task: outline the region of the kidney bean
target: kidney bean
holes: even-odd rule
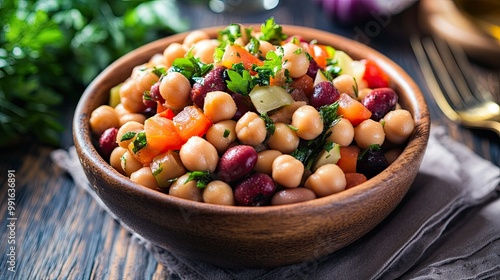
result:
[[[237,180],[243,177],[252,171],[257,161],[258,157],[257,153],[253,147],[246,145],[237,145],[228,149],[221,157],[219,161],[218,170],[217,174],[220,180],[225,182],[229,182]]]
[[[364,97],[361,102],[366,108],[372,112],[371,119],[378,121],[386,115],[389,111],[394,110],[396,105],[398,101],[398,97],[396,93],[393,89],[389,88],[378,88],[373,90]]]
[[[334,87],[332,83],[328,81],[324,81],[314,86],[312,95],[309,99],[310,105],[317,109],[325,105],[329,105],[333,103],[339,99],[340,95],[339,91]]]
[[[109,160],[110,156],[112,152],[118,145],[116,141],[116,136],[118,132],[118,128],[112,127],[107,129],[106,129],[100,137],[99,140],[99,149],[103,158],[107,160]]]
[[[234,191],[235,199],[238,205],[249,206],[260,206],[269,204],[269,202],[276,190],[276,186],[272,178],[266,174],[260,173],[254,173],[241,181],[236,187]]]

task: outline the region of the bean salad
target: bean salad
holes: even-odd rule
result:
[[[300,202],[334,194],[356,186],[379,174],[397,157],[414,130],[415,125],[411,114],[399,105],[397,92],[392,88],[390,79],[375,62],[368,59],[354,60],[344,51],[313,41],[306,41],[299,35],[285,34],[282,27],[270,18],[257,29],[239,24],[231,24],[219,31],[216,38],[211,38],[202,30],[191,31],[182,42],[171,44],[144,64],[137,65],[126,80],[111,89],[109,103],[96,108],[91,114],[90,125],[99,152],[116,170],[140,185],[174,196],[190,200],[214,204],[248,206],[280,205]]]

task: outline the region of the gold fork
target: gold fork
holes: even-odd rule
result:
[[[447,44],[444,40],[428,37],[420,38],[415,36],[410,39],[412,47],[422,71],[425,79],[436,102],[445,115],[451,120],[471,128],[486,129],[494,131],[500,138],[500,107],[498,103],[494,101],[492,93],[488,90],[479,88],[472,73],[468,73],[471,67],[464,52],[460,49]]]

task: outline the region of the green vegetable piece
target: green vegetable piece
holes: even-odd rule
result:
[[[122,135],[121,139],[120,137],[120,142],[124,141],[129,140],[135,137],[137,133],[132,131],[129,131]]]
[[[261,40],[267,41],[275,45],[281,45],[282,41],[284,41],[288,36],[282,32],[282,26],[276,24],[273,17],[268,18],[266,22],[262,24],[261,29],[262,35],[258,38]]]
[[[257,111],[261,114],[263,114],[275,109],[288,105],[294,102],[294,100],[286,90],[279,86],[255,86],[252,90],[249,95],[252,102]]]
[[[207,185],[209,183],[214,180],[212,177],[211,173],[208,171],[191,171],[193,172],[188,172],[189,175],[187,181],[186,179],[185,184],[191,181],[196,180],[196,186],[199,188],[204,189]]]
[[[120,99],[120,93],[119,95],[120,88],[122,84],[118,84],[118,85],[113,87],[110,91],[110,95],[108,104],[112,107],[114,108],[115,107],[121,102]]]
[[[145,132],[139,132],[133,142],[133,148],[132,150],[134,154],[136,153],[147,145],[147,141]]]
[[[323,165],[328,164],[336,164],[340,158],[341,157],[340,152],[340,145],[332,142],[328,141],[325,145],[324,149],[320,151],[312,167],[311,171],[315,171],[320,167]]]

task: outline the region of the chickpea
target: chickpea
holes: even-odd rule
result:
[[[236,133],[235,131],[236,121],[232,120],[227,120],[215,123],[208,129],[208,130],[205,136],[208,142],[210,142],[217,150],[219,154],[222,154],[230,145],[232,143],[236,140]]]
[[[287,125],[283,123],[275,123],[275,130],[273,134],[269,138],[267,142],[269,148],[280,151],[281,153],[285,153],[287,154],[291,153],[296,150],[300,142],[300,139],[296,132]]]
[[[147,64],[148,67],[159,67],[165,64],[165,59],[163,55],[159,53],[155,54],[150,58],[150,59]]]
[[[113,127],[119,127],[120,125],[119,119],[117,114],[113,107],[106,105],[101,105],[92,112],[90,118],[90,125],[92,132],[99,136],[107,129]]]
[[[388,163],[388,164],[392,164],[399,156],[403,151],[403,148],[399,147],[394,147],[396,148],[393,148],[384,153],[384,157],[385,157]]]
[[[119,117],[120,125],[123,125],[128,122],[132,121],[144,124],[145,120],[146,120],[146,116],[142,114],[138,113],[129,113],[131,114],[126,114],[122,116]]]
[[[214,58],[213,58],[215,50],[218,45],[218,41],[216,40],[209,39],[207,40],[202,40],[198,42],[197,41],[193,47],[193,52],[192,50],[194,57],[195,57],[199,58],[201,62],[208,64],[208,63],[212,63],[214,62]]]
[[[296,203],[315,199],[316,197],[315,193],[311,190],[306,188],[294,188],[292,189],[286,189],[279,191],[273,195],[271,202],[272,205],[280,205]]]
[[[165,153],[160,154],[154,157],[150,165],[151,169],[158,184],[160,188],[168,188],[171,184],[170,180],[178,177],[186,173],[186,170],[181,162],[179,154],[175,151],[170,150]]]
[[[356,87],[357,89],[357,81],[355,81],[354,77],[348,74],[341,74],[341,75],[333,79],[333,84],[336,89],[341,93],[345,93],[349,95],[354,98],[356,98],[355,89]]]
[[[143,112],[146,108],[143,102],[143,95],[144,91],[139,91],[138,89],[136,80],[129,79],[123,83],[119,90],[120,97],[121,103],[126,110],[132,113]]]
[[[266,57],[267,53],[270,51],[276,51],[276,47],[274,45],[267,41],[259,40],[259,55],[263,56],[261,57]]]
[[[319,113],[315,108],[309,105],[304,106],[300,107],[293,113],[292,117],[292,121],[291,125],[297,128],[296,132],[299,137],[306,140],[311,140],[319,136],[323,130],[323,122]]]
[[[384,124],[383,127],[386,137],[389,141],[395,144],[401,144],[405,142],[410,136],[413,132],[415,125],[414,121],[409,111],[402,109],[399,109],[388,112],[381,121]]]
[[[126,174],[121,165],[121,158],[123,155],[127,150],[128,149],[118,146],[112,152],[110,156],[110,165],[114,168],[119,172],[124,175],[126,175]]]
[[[196,30],[191,32],[184,38],[183,45],[189,48],[191,48],[195,43],[203,40],[210,39],[209,35],[205,32],[200,30]]]
[[[182,146],[179,153],[181,160],[183,164],[188,170],[193,171],[207,171],[214,172],[218,164],[219,158],[216,148],[212,144],[206,140],[197,136],[189,138],[187,142]]]
[[[141,71],[139,75],[136,79],[137,83],[136,86],[139,93],[141,97],[141,103],[142,101],[142,97],[145,91],[146,91],[150,90],[152,85],[159,81],[159,76],[153,72],[154,68],[146,68]]]
[[[365,96],[373,90],[370,88],[363,88],[358,91],[358,95],[356,99],[359,101],[360,101],[365,97],[367,97]],[[358,83],[360,83],[359,80]]]
[[[191,91],[191,85],[189,81],[185,76],[178,72],[169,72],[167,75],[163,76],[160,82],[159,90],[162,97],[164,98],[166,105],[174,110],[179,110],[192,103],[189,96]]]
[[[184,46],[178,43],[173,43],[166,47],[163,53],[164,59],[164,63],[167,68],[172,66],[172,64],[175,59],[184,57],[187,52],[187,48]]]
[[[237,121],[235,129],[237,137],[241,143],[249,145],[257,145],[261,143],[265,140],[267,133],[265,122],[262,118],[254,112],[247,112]]]
[[[194,180],[186,182],[189,177],[189,174],[184,174],[177,179],[169,188],[169,195],[175,196],[181,198],[201,202],[203,201],[202,193],[202,189],[198,188],[196,185],[197,182]]]
[[[283,62],[284,60],[283,68],[289,70],[290,77],[295,78],[301,77],[301,76],[306,74],[308,70],[309,66],[309,60],[304,49],[297,45],[291,42],[289,42],[283,45]]]
[[[233,190],[230,185],[224,182],[219,180],[215,180],[207,184],[207,185],[203,191],[202,196],[205,203],[217,204],[222,205],[235,205],[235,201],[234,197]]]
[[[134,67],[131,74],[130,79],[136,80],[142,75],[144,70],[148,68],[147,64],[145,63],[143,64],[141,64]]]
[[[150,167],[142,167],[136,171],[131,174],[130,177],[131,181],[135,182],[146,187],[150,189],[156,190],[160,190],[157,182],[154,176],[153,175]]]
[[[220,121],[232,119],[236,113],[237,107],[235,102],[233,98],[228,93],[221,91],[215,91],[211,92],[208,92],[205,97],[204,102],[203,110],[205,114],[211,121],[215,123]]]
[[[280,151],[276,150],[265,150],[258,153],[258,157],[256,165],[254,166],[254,170],[260,173],[263,173],[268,175],[272,175],[272,167],[273,161],[279,156],[283,154]]]
[[[327,164],[320,167],[311,175],[307,179],[304,186],[309,189],[310,189],[315,193],[317,197],[322,197],[339,192],[345,190],[346,186],[346,182],[345,175],[341,168],[335,164]]]
[[[354,128],[354,139],[356,143],[360,148],[364,149],[368,148],[371,144],[376,144],[383,145],[385,138],[385,133],[381,123],[375,121],[371,119],[367,119],[362,122]]]
[[[143,166],[129,150],[128,150],[123,153],[123,154],[120,159],[121,161],[121,166],[122,168],[125,172],[127,176],[129,176],[134,172],[138,170],[143,167]]]
[[[138,122],[134,121],[130,121],[124,124],[118,129],[116,142],[118,143],[120,147],[127,149],[130,143],[136,137],[131,138],[127,140],[122,140],[123,135],[128,132],[132,132],[137,133],[144,130],[144,125]]]
[[[272,178],[279,184],[285,187],[290,188],[294,188],[299,186],[301,182],[304,171],[304,166],[301,161],[298,160],[290,155],[283,154],[279,156],[273,161],[272,168]]]
[[[354,138],[354,128],[348,119],[342,118],[341,118],[339,122],[329,129],[330,135],[327,139],[328,140],[333,142],[345,147],[350,145],[352,142]]]

